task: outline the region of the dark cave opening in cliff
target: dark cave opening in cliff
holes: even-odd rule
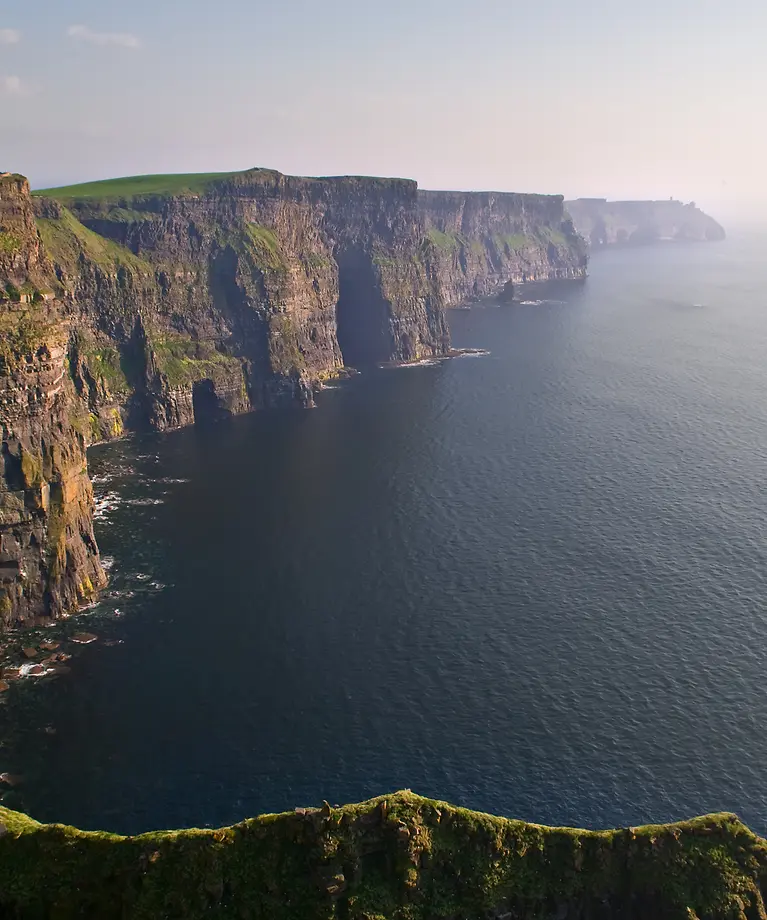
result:
[[[194,383],[192,388],[193,414],[195,424],[203,426],[222,420],[232,414],[220,402],[213,381],[209,379],[202,379]]]
[[[391,359],[392,349],[388,318],[388,306],[380,292],[380,283],[370,254],[356,247],[335,252],[339,270],[339,297],[336,309],[337,336],[345,366],[360,367],[381,363]]]

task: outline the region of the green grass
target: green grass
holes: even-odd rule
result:
[[[122,366],[120,352],[112,345],[84,349],[84,356],[89,369],[94,378],[103,378],[112,393],[126,392],[130,389],[129,384]]]
[[[332,260],[327,256],[317,252],[309,251],[302,254],[303,261],[306,266],[308,271],[316,272],[332,270],[333,264]]]
[[[142,273],[153,273],[153,268],[125,247],[105,238],[85,227],[65,208],[61,208],[61,217],[57,219],[37,218],[36,222],[48,254],[64,268],[71,272],[76,269],[82,254],[91,261],[108,270],[123,266]]]
[[[18,251],[21,247],[21,241],[19,237],[12,233],[7,231],[0,231],[0,253],[12,254]]]
[[[276,270],[287,270],[286,261],[277,237],[273,230],[256,223],[249,223],[246,228],[249,242],[255,252],[257,265]]]
[[[512,251],[519,251],[523,249],[530,243],[530,239],[523,233],[516,233],[514,234],[498,235],[493,238],[499,249],[507,248]]]
[[[568,245],[568,240],[564,233],[557,229],[549,227],[544,227],[542,230],[542,234],[547,241],[555,244],[556,245]]]
[[[236,369],[242,365],[238,358],[222,354],[210,343],[198,341],[178,333],[151,335],[150,342],[158,368],[166,377],[170,386],[183,386],[211,376],[224,369]]]
[[[767,882],[767,845],[733,815],[717,814],[674,824],[596,831],[549,827],[491,816],[399,791],[361,804],[266,815],[216,830],[193,829],[126,836],[37,823],[27,816],[0,807],[0,820],[6,832],[0,837],[0,914],[15,917],[172,918],[250,918],[254,920],[472,920],[505,914],[520,918],[549,918],[565,908],[568,916],[742,920],[765,916],[761,890]]]
[[[236,172],[217,173],[150,175],[117,178],[61,187],[33,191],[33,196],[44,196],[63,202],[75,200],[129,200],[137,197],[199,195],[204,194],[214,182],[239,174]]]
[[[457,251],[464,242],[460,234],[454,234],[443,232],[433,227],[428,229],[427,234],[432,243],[440,250],[452,252]]]

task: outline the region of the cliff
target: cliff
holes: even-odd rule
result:
[[[92,499],[85,454],[87,444],[146,427],[160,430],[280,403],[311,405],[316,387],[346,366],[447,354],[450,344],[441,294],[428,271],[429,245],[424,245],[414,182],[360,178],[315,180],[286,177],[265,169],[228,176],[178,177],[147,184],[146,179],[98,183],[31,199],[27,181],[19,176],[0,176],[0,319],[3,327],[0,374],[3,472],[0,511],[0,627],[61,615],[89,599],[105,581],[92,531]]]
[[[732,815],[718,814],[674,824],[599,831],[552,828],[489,816],[402,792],[356,805],[263,816],[228,828],[154,833],[127,838],[105,833],[89,833],[59,825],[42,825],[21,814],[0,808],[0,912],[7,918],[192,918],[205,917],[263,920],[517,920],[603,920],[607,918],[704,920],[765,920],[763,892],[767,879],[767,845]]]
[[[559,279],[580,279],[586,276],[588,258],[584,240],[577,234],[565,210],[562,196],[501,193],[419,191],[419,205],[426,233],[433,247],[434,273],[447,306],[503,292],[506,284]]]
[[[91,527],[92,501],[84,454],[87,444],[119,436],[124,430],[167,429],[279,404],[311,405],[321,382],[352,367],[446,355],[451,351],[444,306],[493,293],[514,281],[583,277],[586,266],[585,246],[564,214],[561,197],[497,194],[419,192],[415,181],[358,177],[311,179],[255,169],[231,174],[135,177],[56,189],[31,196],[23,177],[0,175],[0,316],[5,328],[0,376],[4,471],[0,507],[0,627],[35,617],[56,617],[92,596],[104,580]]]
[[[669,241],[717,241],[725,238],[725,231],[715,220],[697,208],[694,203],[684,204],[677,200],[659,201],[632,201],[610,202],[605,199],[583,198],[567,202],[566,206],[578,232],[595,248],[613,245],[636,245]]]
[[[402,180],[351,178],[318,180],[289,177],[267,170],[253,170],[221,178],[172,177],[148,190],[142,180],[122,180],[56,191],[56,198],[37,198],[36,207],[41,235],[63,288],[80,308],[79,339],[75,344],[76,383],[88,399],[101,438],[117,418],[131,427],[169,428],[202,419],[283,403],[311,404],[316,386],[345,367],[447,354],[450,341],[439,291],[428,271],[418,213],[415,183]],[[187,188],[176,187],[185,178],[198,179]]]
[[[85,455],[89,419],[77,397],[69,371],[67,352],[71,319],[62,302],[54,296],[55,274],[41,247],[30,202],[28,183],[20,176],[0,176],[0,427],[2,434],[2,465],[0,469],[0,631],[11,623],[58,616],[90,598],[105,582],[92,529],[93,502]]]

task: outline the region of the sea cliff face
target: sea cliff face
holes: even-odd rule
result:
[[[684,204],[677,200],[659,201],[621,201],[611,202],[604,199],[584,198],[566,202],[566,206],[577,230],[594,249],[616,245],[641,245],[651,243],[671,241],[717,241],[725,238],[725,231],[714,219],[697,208],[694,203]]]
[[[732,815],[718,814],[675,824],[597,831],[551,828],[486,815],[402,792],[356,805],[310,809],[252,819],[229,828],[152,833],[128,838],[104,833],[89,833],[58,825],[42,825],[21,814],[0,808],[0,913],[8,918],[158,918],[191,920],[201,917],[271,920],[591,920],[619,917],[635,920],[765,920],[764,891],[767,880],[767,844]]]
[[[3,429],[3,477],[0,495],[0,628],[36,617],[56,617],[91,597],[105,581],[92,531],[92,500],[85,459],[86,445],[144,428],[163,430],[279,404],[310,406],[322,381],[363,365],[445,356],[451,349],[444,307],[496,292],[517,281],[583,277],[586,267],[585,245],[564,213],[561,197],[422,192],[409,180],[356,177],[309,179],[258,169],[225,175],[144,177],[56,189],[32,198],[25,178],[0,175],[0,319],[3,323],[0,419]]]
[[[433,246],[434,272],[447,305],[452,306],[502,292],[506,285],[526,282],[585,278],[588,260],[586,247],[565,211],[562,196],[499,193],[419,191],[419,203],[427,236]]]
[[[254,170],[214,182],[190,193],[36,200],[41,235],[62,283],[82,310],[76,357],[79,391],[86,393],[101,437],[109,437],[116,411],[128,427],[150,426],[161,429],[280,403],[311,405],[317,384],[350,366],[444,355],[450,348],[440,289],[428,273],[418,214],[415,182],[359,178],[316,180],[288,177],[268,170]]]
[[[77,396],[69,371],[68,348],[71,318],[62,302],[54,294],[55,276],[41,246],[31,206],[27,181],[17,176],[1,176],[0,181],[0,428],[2,432],[2,463],[0,479],[0,632],[8,625],[59,616],[91,598],[105,582],[92,527],[93,500],[86,462],[88,418]]]

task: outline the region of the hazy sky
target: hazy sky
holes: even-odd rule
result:
[[[405,0],[214,0],[7,0],[0,8],[0,168],[26,173],[36,187],[118,175],[237,169],[260,165],[300,174],[375,174],[413,177],[424,187],[555,192],[625,198],[678,197],[720,212],[744,203],[767,205],[765,101],[767,94],[767,4],[762,0]]]

